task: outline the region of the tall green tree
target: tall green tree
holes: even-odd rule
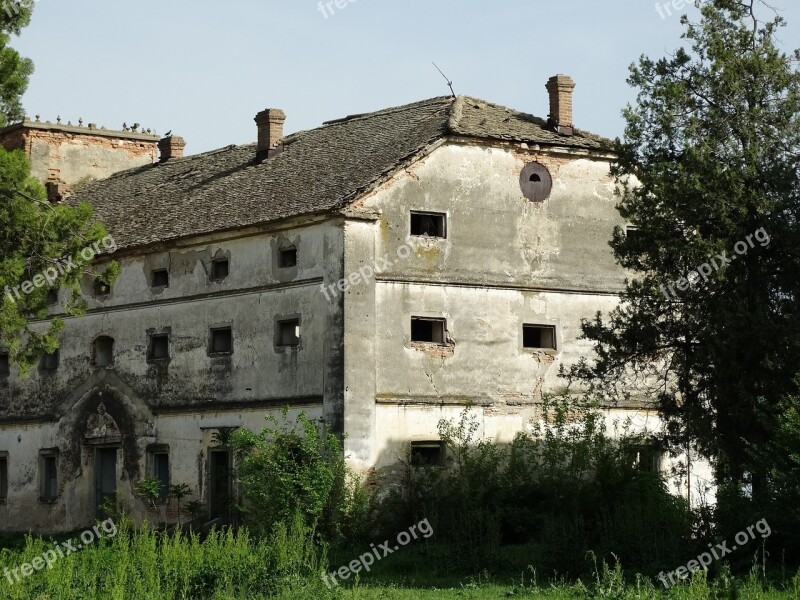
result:
[[[33,72],[33,62],[29,59],[20,56],[18,52],[9,46],[12,35],[19,35],[22,29],[28,25],[30,21],[34,4],[33,0],[8,0],[0,4],[0,127],[22,119],[24,115],[22,107],[21,98],[27,88],[30,76]]]
[[[701,17],[696,24],[683,17],[687,47],[657,61],[643,56],[630,70],[629,84],[638,89],[638,101],[623,112],[627,123],[624,139],[616,141],[617,160],[612,170],[622,190],[618,207],[621,215],[639,230],[632,236],[617,227],[611,244],[618,262],[632,273],[617,310],[583,323],[583,337],[593,341],[598,358],[575,367],[570,374],[615,398],[631,394],[633,390],[656,401],[668,421],[669,436],[682,446],[690,441],[715,460],[720,478],[739,483],[753,476],[757,495],[769,477],[763,461],[753,459],[752,449],[764,446],[773,436],[787,397],[796,392],[793,381],[800,368],[800,75],[796,67],[800,55],[781,52],[776,36],[784,21],[755,0],[710,0],[700,3]]]
[[[93,221],[89,205],[73,206],[51,204],[46,201],[46,193],[41,183],[31,177],[28,161],[21,151],[8,152],[0,147],[0,347],[9,354],[11,361],[24,375],[43,353],[53,352],[58,346],[64,322],[59,318],[47,320],[52,294],[63,288],[60,305],[65,314],[80,314],[86,308],[80,293],[80,281],[91,265],[90,253],[81,254],[87,247],[95,254],[115,249],[115,245],[102,226]],[[32,0],[6,2],[0,5],[0,125],[21,119],[23,115],[21,99],[33,70],[31,61],[22,57],[8,45],[11,35],[17,35],[29,23],[33,6]],[[109,283],[116,275],[119,267],[112,262],[100,277]]]

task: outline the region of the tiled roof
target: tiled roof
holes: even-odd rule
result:
[[[545,120],[469,97],[440,97],[425,101],[330,122],[318,128],[288,136],[282,152],[261,162],[256,160],[256,145],[229,146],[218,150],[128,170],[80,188],[70,202],[86,201],[94,206],[96,218],[105,224],[121,249],[220,231],[230,230],[295,216],[329,211],[346,205],[440,138],[451,135],[506,140],[600,150],[608,147],[610,140],[578,131],[572,136],[562,136],[548,129]]]

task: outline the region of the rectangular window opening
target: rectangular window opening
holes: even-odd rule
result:
[[[446,323],[444,319],[438,319],[418,317],[412,317],[411,324],[411,342],[424,342],[442,344],[446,343]]]
[[[152,361],[157,360],[165,360],[169,358],[169,338],[168,334],[160,334],[156,335],[151,335],[150,339],[148,359]]]
[[[209,508],[210,518],[218,518],[227,519],[230,515],[230,510],[233,493],[232,468],[230,452],[224,449],[211,449],[209,453]]]
[[[445,452],[445,444],[441,441],[425,441],[421,442],[411,442],[411,451],[410,458],[412,466],[439,466],[444,464]]]
[[[278,346],[285,347],[289,347],[298,346],[300,342],[300,319],[290,319],[292,320],[280,321],[278,323]]]
[[[162,503],[167,501],[170,483],[169,462],[169,457],[168,452],[164,451],[159,452],[153,452],[151,456],[152,466],[152,477],[159,482],[159,499]]]
[[[155,288],[158,287],[169,287],[169,273],[167,269],[160,269],[152,271],[151,276],[151,286]]]
[[[232,353],[232,331],[230,327],[226,328],[211,329],[211,345],[210,352],[213,354],[227,354]]]
[[[431,213],[415,212],[411,211],[411,235],[415,236],[430,237],[446,238],[446,215],[442,213]]]
[[[7,501],[8,491],[8,459],[6,453],[0,453],[0,503]]]
[[[636,445],[629,449],[630,464],[636,471],[651,473],[659,473],[661,470],[661,466],[663,455],[658,445],[655,442]]]
[[[58,457],[57,453],[51,451],[41,452],[41,497],[44,502],[52,502],[56,500],[58,495]]]
[[[10,376],[10,361],[9,356],[7,352],[2,352],[4,353],[0,353],[0,378],[6,378]]]
[[[556,332],[554,326],[538,325],[523,325],[523,347],[531,349],[543,349],[556,350]]]
[[[216,259],[212,261],[212,279],[219,280],[228,277],[229,273],[229,263],[228,259]]]
[[[297,248],[289,248],[280,250],[279,260],[279,264],[281,268],[289,268],[297,266]]]

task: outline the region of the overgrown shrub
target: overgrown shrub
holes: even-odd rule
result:
[[[376,513],[382,533],[402,530],[408,524],[427,517],[435,529],[435,541],[448,545],[448,565],[466,571],[498,568],[499,546],[513,544],[531,547],[527,559],[538,571],[574,575],[588,572],[587,551],[592,550],[605,560],[613,554],[627,567],[651,572],[685,562],[685,556],[691,556],[693,515],[684,500],[670,494],[660,474],[639,469],[631,456],[646,442],[625,429],[619,439],[607,436],[604,416],[590,401],[564,396],[544,399],[541,420],[528,432],[518,434],[511,444],[501,445],[478,436],[478,420],[471,409],[466,409],[457,422],[441,421],[438,429],[447,449],[448,467],[416,467],[406,462],[401,487],[381,500]]]
[[[292,520],[295,514],[300,514],[306,527],[313,527],[327,539],[332,540],[341,537],[348,504],[348,474],[340,441],[320,423],[315,423],[302,412],[297,418],[296,423],[291,423],[287,417],[288,410],[284,410],[281,422],[273,416],[266,417],[270,425],[257,434],[245,429],[236,430],[230,437],[230,444],[236,456],[236,478],[241,487],[244,519],[250,530],[259,535],[270,535],[278,523]]]
[[[208,600],[240,598],[255,599],[278,597],[319,600],[333,597],[320,578],[327,566],[326,549],[315,540],[313,530],[305,526],[302,516],[296,515],[287,522],[277,524],[274,533],[266,538],[252,538],[246,530],[213,531],[202,539],[198,535],[160,532],[145,526],[137,532],[125,518],[117,524],[117,534],[112,538],[104,538],[54,562],[52,566],[12,584],[4,580],[0,584],[0,598],[12,600],[46,599],[51,600],[101,600],[134,598],[138,600]],[[54,547],[51,542],[29,536],[22,551],[0,550],[0,566],[14,568],[31,561]]]

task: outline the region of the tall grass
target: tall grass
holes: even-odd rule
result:
[[[313,531],[305,527],[299,517],[289,524],[278,524],[271,535],[264,539],[254,539],[245,531],[214,531],[202,539],[197,534],[163,533],[146,526],[137,531],[125,520],[119,523],[116,537],[103,539],[12,585],[4,576],[0,582],[0,598],[12,600],[191,600],[280,597],[321,599],[330,595],[320,576],[327,564],[325,547],[315,545]],[[4,567],[14,569],[53,548],[53,543],[29,536],[22,551],[0,550],[0,574]]]
[[[299,517],[289,525],[279,524],[268,539],[257,541],[243,531],[226,530],[212,533],[203,539],[196,535],[166,534],[146,527],[136,531],[128,521],[120,523],[116,537],[97,542],[12,586],[6,580],[0,581],[0,598],[14,600],[260,600],[268,598],[283,600],[376,600],[467,599],[478,600],[513,597],[560,599],[641,600],[652,598],[667,600],[779,600],[800,600],[800,572],[792,580],[777,585],[766,580],[760,569],[754,567],[748,578],[734,579],[726,570],[710,581],[702,571],[668,590],[650,578],[640,575],[626,578],[620,565],[594,559],[592,574],[577,580],[537,581],[537,572],[531,567],[515,579],[501,582],[485,573],[442,589],[429,582],[408,587],[369,577],[357,577],[348,588],[327,589],[320,576],[326,565],[326,549],[315,544],[313,531],[306,528]],[[0,550],[0,565],[14,568],[39,556],[54,545],[39,538],[28,537],[22,550]],[[426,566],[421,560],[414,568],[420,573],[425,572]]]

